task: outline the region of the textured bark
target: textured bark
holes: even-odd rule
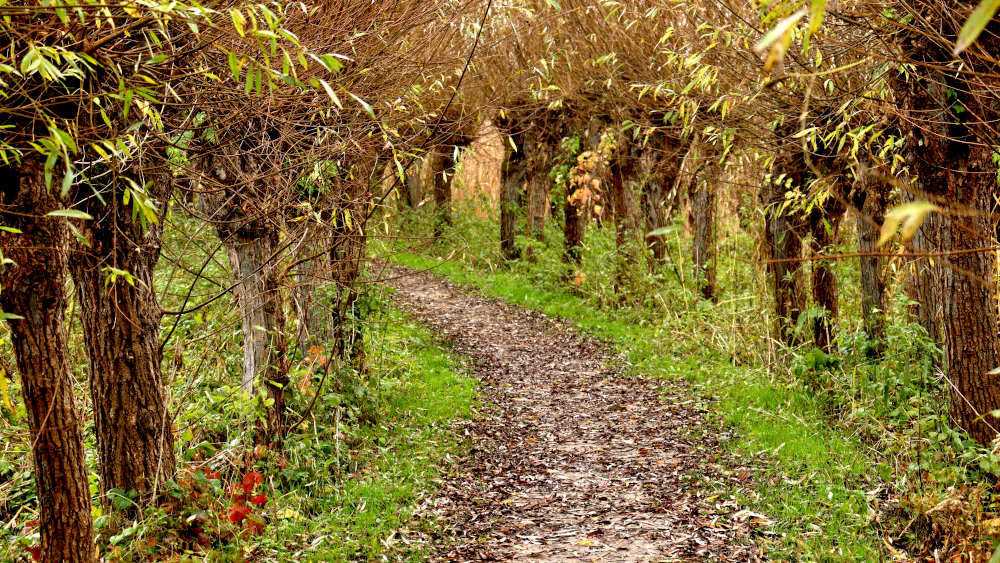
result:
[[[333,236],[330,246],[330,259],[332,267],[332,276],[336,290],[331,309],[335,357],[349,361],[360,373],[366,370],[366,355],[362,330],[362,313],[357,306],[359,294],[358,288],[367,246],[365,227],[366,212],[371,200],[370,191],[363,184],[354,184],[335,214]]]
[[[443,233],[444,227],[452,225],[451,207],[452,197],[451,180],[454,176],[453,171],[455,162],[450,151],[451,147],[437,147],[429,152],[427,158],[432,174],[432,188],[435,204],[436,215],[435,219],[434,236],[439,238]]]
[[[934,262],[941,264],[936,275],[922,278],[920,284],[927,283],[931,301],[939,301],[941,336],[945,351],[945,371],[950,383],[950,420],[980,442],[988,445],[996,435],[997,420],[989,414],[1000,407],[1000,379],[989,372],[1000,366],[1000,340],[997,333],[998,314],[997,310],[994,251],[975,251],[996,245],[996,233],[992,220],[996,187],[997,165],[992,161],[993,125],[998,116],[990,96],[978,97],[979,91],[998,87],[992,76],[985,85],[964,82],[980,78],[941,72],[930,67],[922,70],[932,76],[905,81],[900,76],[892,84],[905,116],[904,122],[914,124],[907,132],[905,149],[907,162],[917,181],[910,185],[915,198],[929,200],[944,208],[938,224],[924,225],[921,244],[929,251],[962,252]],[[932,43],[923,34],[913,33],[903,44],[907,55],[921,62],[938,63],[951,61],[950,47]],[[995,52],[1000,45],[994,29],[983,34],[980,45],[985,52]],[[946,33],[956,33],[953,22],[944,22]],[[959,114],[953,109],[959,105],[968,109]]]
[[[795,344],[798,319],[805,306],[806,296],[803,288],[804,283],[800,260],[802,256],[801,218],[797,212],[784,209],[786,187],[773,181],[765,184],[761,192],[761,199],[765,210],[763,235],[765,252],[772,262],[767,263],[773,297],[775,318],[774,337],[790,345]],[[806,176],[804,165],[800,158],[796,158],[797,151],[786,148],[779,153],[778,169],[789,177],[795,185],[802,185]]]
[[[908,295],[916,304],[911,310],[918,322],[925,330],[930,340],[943,345],[943,296],[935,280],[944,275],[943,259],[918,259],[912,266],[913,270],[908,278],[906,287]],[[924,253],[943,248],[943,238],[944,218],[936,214],[929,214],[919,228],[912,242],[915,251]],[[911,195],[905,199],[914,200]]]
[[[863,255],[859,258],[860,283],[862,291],[862,313],[864,330],[872,346],[869,353],[877,357],[883,353],[885,340],[886,283],[884,271],[885,259],[870,254],[878,252],[876,245],[879,235],[880,226],[883,222],[887,204],[887,186],[880,180],[871,176],[860,179],[853,198],[853,205],[857,211],[856,228],[858,252]]]
[[[501,169],[501,187],[499,204],[500,218],[500,237],[501,255],[504,260],[516,260],[521,254],[515,243],[519,193],[525,182],[527,159],[525,153],[527,149],[523,141],[523,135],[512,135],[518,147],[516,151],[507,146],[506,156]]]
[[[823,311],[813,322],[813,334],[816,347],[826,352],[831,350],[833,337],[832,330],[839,312],[838,283],[829,261],[812,261],[812,291],[814,304]],[[846,211],[843,195],[838,192],[828,197],[821,205],[817,205],[807,219],[812,235],[813,254],[829,253],[836,242],[836,238],[840,223]]]
[[[403,189],[407,206],[412,209],[416,208],[420,203],[424,197],[424,190],[421,178],[422,160],[416,160],[407,171],[405,177],[405,185]]]
[[[584,220],[585,218],[583,206],[580,201],[568,201],[564,202],[564,262],[573,265],[580,265],[582,260],[583,240],[584,229],[585,225]]]
[[[313,346],[322,345],[330,338],[330,327],[319,291],[322,285],[329,279],[331,270],[330,257],[327,248],[330,238],[330,230],[328,226],[319,222],[309,222],[302,246],[298,249],[298,259],[303,260],[294,267],[295,282],[291,294],[297,322],[297,347],[304,358]]]
[[[610,197],[613,211],[616,240],[616,270],[614,288],[617,294],[623,292],[627,286],[626,281],[629,269],[633,267],[636,257],[633,252],[633,242],[635,230],[634,198],[629,184],[635,177],[636,164],[633,156],[634,148],[631,139],[625,137],[625,133],[619,133],[617,153],[610,164],[611,182],[611,190]]]
[[[161,310],[154,288],[154,269],[159,257],[163,231],[162,221],[143,227],[122,202],[121,183],[99,188],[106,204],[91,195],[91,186],[83,186],[80,208],[95,218],[81,223],[80,230],[91,246],[77,245],[69,261],[79,299],[81,324],[89,359],[90,389],[94,410],[95,431],[100,456],[101,488],[105,495],[111,489],[136,490],[143,501],[151,502],[153,489],[174,475],[175,467],[172,430],[163,388],[159,334]],[[154,178],[150,192],[164,210],[173,185],[169,174]],[[134,279],[113,278],[110,268],[128,272]]]
[[[38,499],[42,562],[96,562],[91,515],[91,502],[80,418],[74,401],[65,322],[69,234],[65,219],[43,217],[46,213],[64,207],[45,187],[40,163],[25,162],[21,171],[10,168],[0,168],[1,221],[4,226],[19,229],[21,233],[0,232],[0,248],[5,258],[13,262],[0,268],[0,305],[6,313],[19,315],[24,318],[9,320],[12,344],[21,378],[32,448],[33,471]]]
[[[645,219],[646,242],[655,262],[661,264],[665,262],[667,257],[667,244],[665,235],[649,235],[649,233],[667,227],[672,219],[676,204],[676,192],[674,188],[681,170],[684,154],[689,148],[689,143],[670,138],[664,138],[657,143],[650,143],[652,148],[644,153],[640,159],[645,184],[641,196]]]
[[[716,301],[715,238],[715,228],[717,200],[715,188],[715,178],[706,178],[694,183],[692,197],[692,214],[693,238],[692,253],[694,272],[694,279],[703,298],[709,300]]]
[[[527,193],[526,216],[527,235],[540,242],[544,242],[544,228],[549,202],[549,188],[551,181],[548,174],[547,165],[549,161],[549,153],[547,147],[538,144],[529,151],[530,171],[527,180]]]

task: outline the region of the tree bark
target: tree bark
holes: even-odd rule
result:
[[[333,239],[330,245],[330,256],[336,293],[332,307],[332,322],[335,343],[334,356],[350,362],[360,372],[366,371],[366,355],[362,330],[363,312],[358,309],[358,288],[367,246],[367,238],[365,230],[366,210],[371,201],[370,191],[363,185],[359,183],[353,185],[335,215],[333,223]]]
[[[812,290],[814,303],[822,310],[821,315],[814,319],[813,325],[814,345],[825,352],[831,352],[833,336],[833,327],[839,314],[838,281],[828,261],[812,261]],[[830,251],[835,243],[840,223],[846,210],[842,193],[831,194],[821,205],[815,206],[808,219],[812,236],[813,254],[822,254]]]
[[[525,153],[527,149],[523,140],[523,136],[515,133],[512,137],[518,146],[516,151],[508,147],[501,171],[501,188],[499,205],[500,209],[500,237],[501,257],[507,261],[519,259],[520,252],[516,245],[516,230],[519,193],[525,181],[526,171],[525,165],[527,161]]]
[[[800,235],[799,221],[793,214],[782,208],[785,200],[785,189],[772,181],[765,184],[761,193],[762,202],[765,208],[763,236],[766,255],[773,261],[768,263],[771,287],[774,298],[774,311],[775,315],[774,338],[792,346],[797,342],[796,331],[799,316],[805,307],[805,294],[803,288],[803,275],[801,269],[802,241]]]
[[[7,167],[0,168],[0,195],[3,204],[0,220],[5,227],[19,229],[22,233],[0,232],[0,249],[8,263],[0,267],[0,305],[5,313],[19,315],[22,319],[9,319],[12,345],[20,374],[32,446],[33,471],[37,490],[42,560],[48,562],[96,562],[91,515],[91,501],[80,418],[74,400],[65,323],[69,233],[65,218],[45,218],[46,213],[64,207],[44,185],[41,163],[25,162],[20,170]]]
[[[267,419],[258,437],[258,443],[266,443],[280,436],[284,429],[285,419],[285,403],[284,390],[288,385],[287,342],[285,335],[285,321],[274,255],[278,245],[277,233],[272,230],[256,231],[247,229],[228,235],[222,234],[236,282],[233,290],[241,320],[244,356],[242,386],[244,393],[253,394],[260,385],[264,385],[273,404],[268,408]]]
[[[887,204],[887,191],[882,181],[872,177],[859,178],[860,185],[856,188],[853,204],[857,212],[856,227],[858,252],[863,255],[859,258],[860,284],[862,291],[862,313],[864,330],[871,344],[868,354],[878,358],[883,354],[885,342],[886,281],[884,271],[884,259],[874,255],[878,250],[876,246],[879,235],[880,226],[883,222]]]
[[[101,463],[101,489],[105,496],[110,489],[135,490],[143,502],[152,502],[152,490],[174,475],[175,464],[173,436],[163,386],[159,332],[161,309],[154,287],[154,268],[159,258],[163,232],[162,220],[142,226],[123,203],[121,183],[117,181],[101,189],[106,204],[91,195],[91,186],[82,186],[86,193],[79,196],[80,208],[95,219],[81,222],[80,230],[91,246],[78,244],[69,261],[79,300],[81,325],[89,359],[90,389],[94,410],[95,431]],[[150,194],[161,207],[162,217],[172,188],[172,179],[166,174],[159,174],[151,184]]]
[[[545,167],[549,160],[548,149],[537,144],[529,153],[529,175],[527,179],[527,203],[526,208],[527,214],[526,223],[528,236],[540,242],[545,242],[544,229],[549,200],[549,188],[551,181]]]
[[[928,251],[969,251],[934,260],[939,266],[938,275],[923,279],[932,293],[931,300],[939,300],[946,375],[950,382],[950,420],[981,443],[989,444],[997,434],[997,419],[989,413],[1000,407],[1000,379],[990,372],[1000,366],[1000,340],[997,333],[996,267],[993,252],[975,250],[996,245],[996,232],[992,221],[998,169],[992,158],[993,147],[992,124],[998,115],[989,98],[978,98],[981,85],[964,83],[965,77],[923,68],[933,76],[904,81],[900,76],[893,85],[905,116],[904,122],[915,124],[907,132],[905,148],[907,163],[918,180],[911,185],[915,198],[931,200],[945,210],[923,234]],[[907,51],[915,60],[946,61],[953,58],[946,48],[928,44],[925,36],[914,34],[906,45]],[[983,34],[986,52],[997,49],[995,34]],[[969,109],[959,114],[953,109],[959,105]]]
[[[303,357],[309,355],[311,347],[325,344],[331,335],[320,293],[320,289],[330,276],[331,268],[329,252],[327,248],[330,238],[330,230],[328,226],[316,221],[310,221],[306,227],[305,239],[298,251],[299,262],[294,268],[295,283],[292,289],[291,294],[297,322],[297,347]]]
[[[623,132],[619,132],[617,153],[610,164],[611,180],[611,200],[613,209],[616,240],[615,293],[622,293],[627,286],[628,271],[634,264],[633,242],[635,229],[634,212],[634,198],[629,184],[635,175],[635,162],[633,156],[633,143]]]
[[[442,235],[445,227],[452,224],[451,208],[452,196],[451,183],[455,161],[447,150],[451,147],[438,147],[431,150],[427,157],[432,173],[433,192],[436,212],[434,234],[436,238]]]
[[[715,284],[716,280],[715,259],[714,255],[715,247],[716,196],[715,185],[715,178],[704,178],[702,182],[696,179],[693,183],[692,204],[693,243],[692,248],[694,272],[694,279],[703,298],[707,300],[717,301]]]
[[[645,240],[656,264],[665,263],[667,256],[667,243],[665,235],[648,235],[657,230],[667,227],[672,219],[676,203],[676,193],[674,189],[685,154],[691,144],[670,138],[664,138],[660,143],[650,143],[652,148],[644,154],[641,159],[645,181],[642,197],[646,220],[646,231]]]

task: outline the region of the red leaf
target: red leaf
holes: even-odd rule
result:
[[[267,497],[263,494],[259,494],[250,498],[249,501],[259,507],[264,506],[268,501]]]
[[[28,521],[25,525],[27,528],[31,528],[36,526],[38,522],[37,518],[32,520]]]
[[[239,524],[246,519],[251,510],[249,506],[234,506],[229,509],[228,519],[235,524]]]
[[[246,522],[246,527],[252,534],[257,535],[262,535],[265,525],[264,521],[259,521],[253,518],[249,518]]]
[[[243,484],[237,483],[233,483],[230,488],[230,495],[232,499],[235,503],[241,504],[245,502],[247,493]]]
[[[242,484],[248,494],[255,487],[263,481],[263,476],[259,473],[255,471],[251,471],[244,476]]]
[[[39,561],[41,558],[41,545],[35,545],[26,548],[31,555],[33,561]]]

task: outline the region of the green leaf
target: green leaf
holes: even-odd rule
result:
[[[93,220],[92,216],[82,211],[74,209],[63,209],[61,210],[57,210],[46,213],[46,216],[53,217],[62,217],[86,220]]]
[[[349,93],[351,97],[355,99],[359,104],[361,104],[365,111],[374,119],[376,118],[375,114],[372,107],[369,104],[359,97],[352,93]]]
[[[966,49],[974,42],[1000,9],[1000,0],[981,0],[960,31],[952,53],[956,56]]]
[[[810,7],[809,32],[814,34],[820,27],[824,17],[827,0],[811,0]]]

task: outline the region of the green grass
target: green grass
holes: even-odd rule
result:
[[[388,309],[378,325],[378,364],[385,395],[385,407],[377,424],[362,428],[360,441],[370,458],[361,470],[336,486],[333,493],[325,503],[330,512],[322,521],[306,525],[309,536],[325,538],[322,545],[313,552],[305,552],[300,559],[314,561],[373,560],[385,555],[410,560],[422,560],[427,556],[418,538],[412,546],[400,540],[412,524],[413,511],[418,501],[433,491],[433,482],[440,477],[442,463],[460,453],[461,447],[449,426],[456,418],[469,417],[475,396],[475,382],[465,375],[461,360],[438,346],[427,331],[403,319],[396,309]]]
[[[661,323],[641,323],[625,309],[616,314],[597,308],[578,293],[543,288],[516,272],[476,268],[462,263],[408,253],[394,254],[392,260],[414,269],[431,269],[455,281],[516,304],[572,320],[580,329],[609,341],[626,353],[636,372],[654,377],[687,379],[701,393],[713,399],[717,416],[736,430],[736,437],[726,444],[736,459],[758,468],[753,486],[734,493],[747,507],[775,521],[770,534],[762,540],[770,557],[800,560],[877,560],[881,551],[879,533],[869,524],[866,492],[876,488],[889,469],[883,461],[868,455],[863,446],[853,437],[829,427],[815,395],[774,380],[764,368],[738,367],[715,348],[688,339],[675,323],[685,319],[664,317]]]

